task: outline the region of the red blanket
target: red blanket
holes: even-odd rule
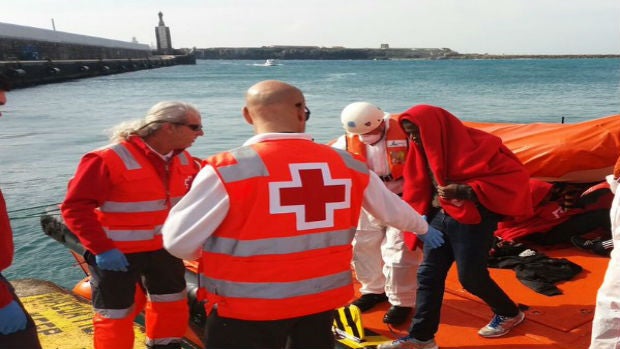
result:
[[[563,208],[560,202],[561,198],[554,201],[549,199],[553,186],[551,183],[546,182],[535,179],[530,179],[530,187],[534,209],[533,216],[515,217],[499,223],[495,235],[507,241],[514,241],[534,233],[545,233],[549,231],[553,228],[577,215],[592,211],[610,208],[613,199],[613,195],[609,189],[609,185],[604,181],[589,188],[581,194],[581,201],[584,207],[567,209]]]
[[[421,146],[412,146],[407,156],[404,174],[404,181],[403,199],[421,214],[426,214],[430,211],[433,193],[432,180],[427,169],[427,163],[438,185],[443,186],[453,183],[466,184],[472,187],[480,203],[489,210],[504,216],[532,215],[531,197],[528,184],[529,174],[517,158],[502,142],[500,138],[489,133],[465,126],[459,119],[444,109],[428,105],[419,105],[413,107],[400,115],[399,121],[408,120],[417,125],[420,130]],[[463,224],[480,224],[481,218],[475,203],[468,201],[449,201],[440,199],[441,206],[447,214]]]

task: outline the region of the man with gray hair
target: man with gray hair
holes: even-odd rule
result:
[[[84,256],[89,265],[92,290],[92,302],[94,309],[94,348],[130,349],[134,347],[133,319],[141,307],[133,302],[136,286],[141,284],[147,294],[145,317],[147,348],[179,348],[188,325],[189,313],[186,297],[185,270],[182,260],[171,255],[164,249],[160,230],[170,210],[189,189],[191,182],[200,168],[186,150],[203,133],[200,114],[196,107],[184,102],[167,101],[155,104],[142,119],[122,123],[113,128],[110,145],[87,153],[82,159],[73,178],[69,183],[67,195],[61,206],[62,215],[68,228],[77,236],[87,251]]]

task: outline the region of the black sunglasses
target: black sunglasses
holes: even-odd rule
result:
[[[185,126],[189,128],[193,131],[197,132],[198,131],[202,131],[203,129],[203,125],[199,124],[191,124],[179,122],[171,122],[172,124]]]
[[[304,106],[305,118],[306,122],[309,119],[311,112],[307,106]],[[303,103],[298,103],[294,105],[298,108],[301,108],[302,104]]]

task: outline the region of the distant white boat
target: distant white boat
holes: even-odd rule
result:
[[[266,66],[274,66],[278,65],[275,59],[266,59],[266,60],[263,65]]]
[[[279,62],[275,59],[267,59],[262,63],[254,63],[250,65],[257,66],[265,67],[274,66],[279,66],[283,64],[277,63]]]

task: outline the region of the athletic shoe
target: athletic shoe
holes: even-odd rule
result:
[[[503,316],[495,314],[491,321],[484,327],[479,330],[478,333],[480,336],[489,338],[498,337],[502,336],[506,334],[513,328],[521,323],[525,318],[525,314],[520,310],[516,316],[512,317]]]
[[[609,257],[610,254],[613,247],[612,239],[603,241],[599,238],[589,240],[578,236],[571,236],[571,242],[575,247],[592,252],[593,253],[604,256]]]
[[[408,307],[392,305],[386,313],[383,318],[383,322],[387,324],[395,325],[399,325],[403,323],[407,320],[413,309],[412,307]]]
[[[352,304],[357,306],[360,310],[360,311],[364,312],[369,310],[378,304],[383,302],[387,302],[388,299],[385,293],[379,294],[365,294],[353,302]]]
[[[376,349],[439,349],[439,348],[434,339],[432,339],[425,341],[421,341],[411,337],[405,337],[400,339],[399,339],[392,342],[388,342],[378,345]]]

